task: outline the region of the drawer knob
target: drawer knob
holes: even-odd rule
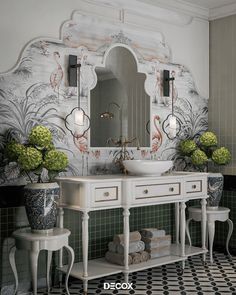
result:
[[[109,192],[105,192],[104,195],[106,197],[110,196],[109,195]]]
[[[148,189],[145,189],[144,192],[144,194],[148,194]]]
[[[172,187],[168,189],[170,190],[168,191],[173,192],[174,190],[174,188]]]
[[[196,189],[196,185],[192,185],[192,188],[195,189]]]

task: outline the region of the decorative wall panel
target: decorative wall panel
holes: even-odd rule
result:
[[[161,34],[139,30],[120,23],[108,23],[98,18],[94,18],[74,13],[73,19],[64,23],[61,32],[62,40],[39,39],[31,42],[24,50],[17,66],[11,72],[0,74],[0,122],[1,174],[0,181],[1,185],[15,182],[19,175],[19,169],[13,164],[5,166],[3,151],[5,143],[12,134],[22,142],[26,140],[28,133],[33,126],[40,124],[48,126],[53,132],[56,146],[67,152],[70,159],[70,164],[67,174],[82,175],[98,173],[114,173],[118,171],[112,161],[117,150],[107,149],[90,149],[88,145],[89,132],[82,138],[74,140],[64,126],[64,118],[77,103],[77,89],[68,87],[67,75],[68,55],[73,54],[78,56],[78,61],[82,63],[81,74],[81,105],[89,115],[89,101],[90,89],[94,88],[96,84],[95,66],[102,66],[109,50],[114,46],[119,45],[127,48],[136,56],[138,72],[146,73],[145,89],[152,101],[151,133],[152,139],[152,149],[128,150],[133,158],[149,158],[176,159],[176,169],[182,169],[182,160],[179,156],[176,149],[180,138],[196,137],[207,128],[207,100],[198,94],[190,72],[182,65],[172,63],[170,51]],[[175,86],[173,95],[175,112],[182,124],[180,137],[172,141],[167,138],[162,129],[164,120],[171,111],[171,98],[162,97],[162,69],[170,70],[171,75],[175,77]]]

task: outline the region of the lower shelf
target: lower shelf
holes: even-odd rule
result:
[[[90,280],[115,274],[120,273],[124,271],[123,267],[118,265],[112,264],[106,261],[105,258],[98,258],[100,259],[88,260],[88,277],[83,276],[83,262],[75,263],[73,266],[70,276],[80,279],[85,280]],[[130,265],[128,272],[133,272],[155,267],[167,264],[178,262],[185,260],[190,256],[202,254],[207,252],[207,250],[203,250],[200,248],[186,245],[185,250],[185,257],[181,257],[181,245],[171,244],[171,255],[149,260],[146,262]],[[67,265],[57,269],[65,273],[67,272]]]
[[[206,250],[201,249],[203,248],[191,246],[187,245],[185,245],[185,256],[188,257],[201,254],[207,253],[208,252],[207,248]],[[177,255],[181,255],[181,245],[179,244],[172,244],[171,247],[171,253],[175,253]]]
[[[100,258],[98,259],[89,260],[88,263],[88,277],[84,277],[83,274],[83,264],[82,262],[76,263],[75,262],[71,271],[70,276],[80,279],[86,279],[90,280],[95,279],[101,277],[108,276],[114,274],[120,273],[123,271],[122,266],[117,265],[108,263],[105,259],[106,258]],[[67,272],[67,268],[68,266],[67,265],[57,269],[65,273]]]

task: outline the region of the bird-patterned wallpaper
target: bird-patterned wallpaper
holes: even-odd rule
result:
[[[89,90],[95,87],[97,80],[94,67],[103,65],[108,51],[115,46],[124,46],[134,54],[137,60],[138,71],[146,74],[145,89],[152,102],[152,114],[150,120],[152,145],[151,149],[129,150],[130,158],[141,159],[174,159],[176,169],[185,169],[185,160],[178,152],[179,139],[196,138],[207,129],[208,101],[197,92],[193,78],[190,72],[184,65],[176,64],[171,61],[170,49],[165,43],[161,34],[140,30],[135,30],[121,24],[108,23],[95,18],[74,13],[72,19],[64,23],[61,30],[62,40],[54,40],[43,38],[32,41],[23,51],[19,62],[14,69],[6,73],[0,74],[0,156],[1,160],[0,175],[0,185],[18,182],[20,172],[15,163],[5,164],[4,159],[4,148],[7,141],[13,136],[21,142],[25,141],[32,127],[41,124],[47,126],[53,132],[55,145],[69,155],[70,164],[66,174],[75,175],[114,173],[118,172],[113,160],[120,151],[115,149],[90,149],[88,143],[88,131],[80,139],[73,138],[65,126],[64,118],[77,104],[77,88],[68,87],[68,58],[69,54],[77,55],[81,66],[81,105],[89,115]],[[169,140],[163,131],[163,127],[167,124],[166,118],[171,112],[171,99],[172,93],[174,102],[174,111],[181,125],[179,136],[173,140]],[[168,98],[162,96],[162,74],[164,69],[170,71],[170,75],[175,78],[173,91]]]

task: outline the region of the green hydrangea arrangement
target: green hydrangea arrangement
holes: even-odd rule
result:
[[[229,163],[231,159],[231,155],[230,151],[226,148],[224,147],[220,147],[222,148],[217,148],[217,149],[213,151],[212,155],[212,159],[215,164],[221,165],[225,165]]]
[[[6,155],[10,161],[14,161],[18,159],[18,158],[24,150],[25,149],[24,145],[21,144],[14,141],[11,141],[11,142],[7,144],[5,152]]]
[[[207,131],[209,132],[204,132],[200,137],[199,139],[200,143],[203,147],[210,147],[217,146],[218,140],[217,141],[217,137],[213,132]]]
[[[194,152],[195,151],[197,147],[196,143],[192,140],[185,140],[181,142],[180,143],[180,148],[181,152],[185,155],[191,155],[193,151]]]
[[[216,165],[225,165],[229,163],[231,159],[231,154],[229,150],[225,147],[217,147],[218,142],[217,137],[212,131],[208,131],[203,133],[200,137],[198,143],[190,139],[181,141],[179,147],[180,153],[193,164],[193,165],[201,170],[208,170],[208,165],[210,161]]]
[[[206,164],[208,160],[207,156],[205,152],[199,149],[194,150],[191,156],[192,163],[196,166],[202,166]]]
[[[43,161],[43,157],[41,152],[35,148],[33,147],[28,147],[24,149],[24,150],[20,155],[17,161],[20,166],[23,170],[28,171],[34,170],[39,167],[42,163]]]
[[[26,174],[30,179],[32,183],[34,179],[30,176],[33,174],[37,175],[38,182],[42,182],[42,172],[47,169],[49,181],[53,181],[54,178],[61,172],[65,170],[68,165],[68,159],[67,155],[63,152],[56,149],[52,141],[52,133],[47,127],[39,125],[31,129],[28,139],[28,142],[22,144],[15,141],[10,142],[6,145],[5,154],[9,161],[10,162],[16,162],[21,170],[21,172]]]
[[[47,127],[39,125],[32,129],[29,135],[29,143],[32,145],[34,145],[40,148],[47,148],[52,142],[52,136],[51,132]]]

